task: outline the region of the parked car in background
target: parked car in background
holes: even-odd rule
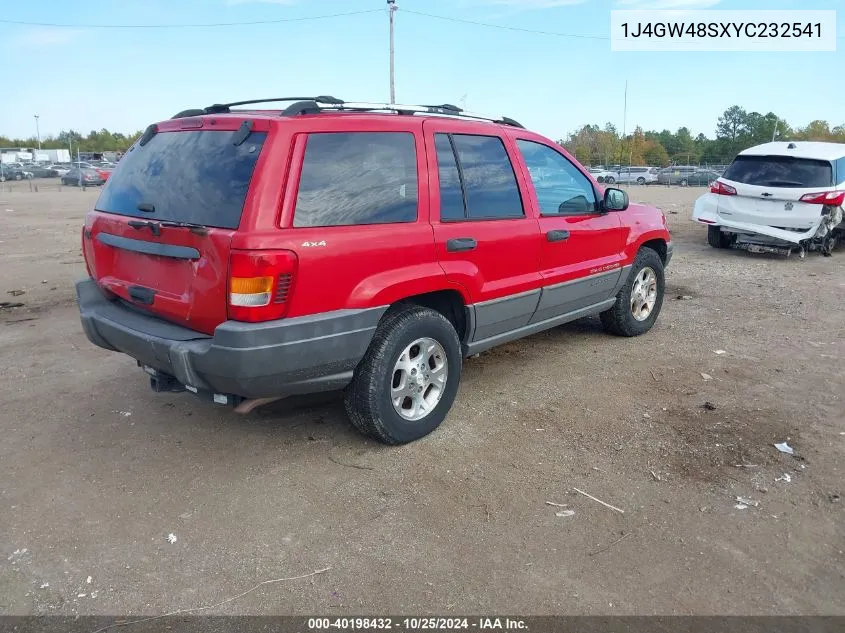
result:
[[[699,169],[683,177],[679,183],[682,186],[708,186],[720,176],[722,173],[711,169]]]
[[[87,186],[99,186],[105,184],[105,179],[96,170],[89,168],[81,168],[74,167],[67,172],[61,179],[62,185],[78,186],[82,185]]]
[[[70,162],[70,166],[76,168],[88,169],[92,169],[93,167],[92,163],[85,161],[75,161],[71,163]]]
[[[49,168],[55,171],[57,176],[63,176],[67,174],[70,170],[70,166],[65,164],[52,164]]]
[[[113,168],[109,168],[101,166],[93,166],[92,169],[98,173],[104,181],[107,181],[109,177],[113,171]]]
[[[589,173],[600,183],[613,184],[617,181],[619,174],[616,172],[600,167],[602,168],[588,168]]]
[[[771,142],[744,150],[711,186],[710,192],[700,197],[694,205],[693,219],[708,226],[708,243],[715,248],[734,247],[756,252],[775,252],[786,254],[797,248],[801,255],[809,250],[820,250],[828,256],[845,235],[843,218],[845,199],[845,144],[817,142]]]
[[[636,166],[628,166],[620,168],[616,182],[621,183],[634,184],[634,183],[642,185],[649,184],[657,182],[657,175],[659,171],[658,167]]]
[[[51,166],[47,165],[34,165],[28,169],[35,178],[45,178],[56,177],[58,174]]]
[[[0,164],[0,182],[5,182],[11,180],[16,180],[18,181],[26,179],[31,179],[34,177],[32,172],[20,166],[14,166],[6,164]]]
[[[657,183],[665,185],[680,185],[684,181],[688,181],[688,176],[700,168],[696,166],[670,166],[659,171],[657,175]]]

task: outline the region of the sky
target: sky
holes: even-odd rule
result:
[[[396,94],[398,103],[453,103],[472,111],[508,116],[555,140],[587,123],[674,131],[681,125],[713,137],[718,116],[732,104],[763,113],[773,111],[795,127],[823,118],[833,125],[845,123],[844,38],[839,37],[837,53],[611,52],[609,40],[557,36],[486,27],[453,20],[466,20],[530,30],[607,37],[613,8],[836,9],[837,0],[396,0]],[[65,25],[185,24],[288,20],[360,11],[373,12],[322,19],[212,28],[71,28],[0,23],[0,45],[5,60],[0,78],[0,136],[34,136],[37,113],[42,137],[71,128],[86,133],[94,128],[129,133],[184,109],[249,98],[328,94],[350,101],[386,102],[389,98],[388,19],[384,0],[87,0],[4,3],[0,20]],[[837,32],[845,35],[845,4],[837,17]],[[445,17],[451,20],[418,15],[414,11]],[[627,80],[627,117],[623,105]]]

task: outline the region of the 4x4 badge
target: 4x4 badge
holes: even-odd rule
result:
[[[301,246],[304,247],[323,247],[327,246],[326,242],[327,241],[323,240],[318,242],[313,242],[307,241],[303,242]]]

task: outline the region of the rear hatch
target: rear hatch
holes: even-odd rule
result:
[[[719,195],[718,200],[718,214],[730,221],[780,228],[806,231],[819,221],[823,205],[801,201],[801,197],[810,198],[812,194],[834,190],[833,165],[828,161],[785,156],[739,155],[719,179],[736,189],[736,195]]]
[[[102,288],[141,309],[167,320],[207,334],[227,318],[227,294],[230,242],[240,223],[256,164],[267,136],[266,127],[262,130],[259,121],[245,123],[235,118],[220,117],[213,121],[198,119],[166,122],[158,128],[151,127],[133,148],[128,151],[109,178],[92,212],[88,214],[83,240],[85,258],[91,275]]]

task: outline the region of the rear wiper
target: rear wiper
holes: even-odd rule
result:
[[[142,202],[137,204],[136,208],[140,211],[153,213],[155,212],[155,208],[154,204]]]
[[[161,228],[160,224],[150,221],[143,221],[133,220],[128,222],[129,226],[138,230],[145,228],[150,228],[153,235],[157,237],[161,235]]]
[[[803,183],[795,181],[781,180],[771,180],[766,183],[766,186],[781,187],[804,187]]]
[[[199,235],[207,235],[209,231],[208,227],[200,224],[176,221],[163,221],[159,223],[161,227],[178,228],[187,228],[192,232]]]

